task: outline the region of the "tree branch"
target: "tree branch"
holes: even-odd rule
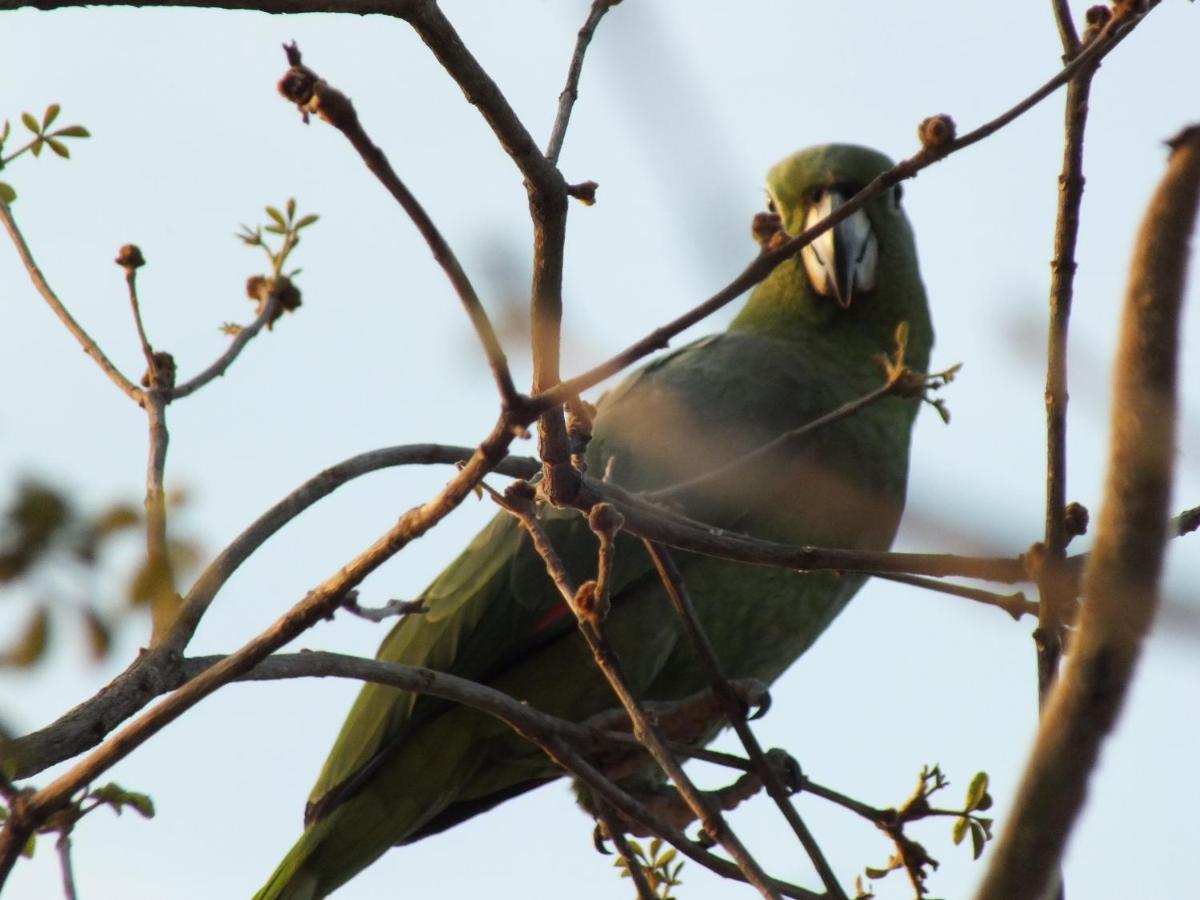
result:
[[[271,653],[337,609],[347,593],[383,563],[436,524],[458,505],[503,457],[515,434],[508,416],[502,415],[490,434],[443,489],[429,501],[408,511],[391,529],[303,599],[274,624],[235,653],[191,681],[136,720],[109,737],[99,748],[45,787],[26,797],[13,808],[0,834],[0,886],[5,881],[29,835],[53,813],[67,805],[75,793],[218,688],[253,667]]]
[[[315,113],[343,134],[359,154],[364,163],[408,215],[429,247],[435,259],[446,275],[463,306],[481,343],[505,408],[513,407],[519,399],[499,338],[473,286],[452,249],[424,208],[395,172],[383,151],[373,142],[365,131],[349,98],[320,78],[310,69],[302,65],[300,52],[295,44],[285,46],[290,68],[278,85],[284,97],[297,104],[307,119],[308,113]]]
[[[120,372],[85,330],[70,314],[44,277],[20,231],[8,205],[0,198],[0,219],[3,223],[33,284],[55,314],[75,338],[88,356],[92,358],[110,380],[129,398],[140,405],[143,401],[143,392]]]
[[[565,86],[560,94],[558,109],[545,154],[548,161],[552,164],[557,165],[574,104],[578,97],[578,88],[585,54],[589,45],[600,22],[611,7],[617,4],[621,0],[593,0],[587,18],[579,31],[569,68]]]
[[[1123,702],[1143,640],[1158,606],[1158,581],[1167,533],[1167,507],[1172,477],[1175,422],[1179,315],[1191,234],[1200,197],[1200,127],[1193,127],[1175,139],[1167,172],[1153,198],[1139,234],[1127,292],[1114,380],[1113,433],[1106,494],[1096,541],[1085,573],[1083,606],[1064,673],[1048,701],[1030,759],[1004,832],[995,850],[979,895],[980,900],[1039,896],[1053,876],[1072,825],[1082,805],[1090,773]]]

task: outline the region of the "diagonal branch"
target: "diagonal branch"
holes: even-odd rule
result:
[[[87,355],[93,359],[109,379],[129,398],[140,405],[143,401],[143,392],[119,371],[81,325],[74,319],[55,293],[38,266],[17,224],[7,203],[0,199],[0,219],[3,223],[33,284],[55,314],[79,343]]]
[[[0,834],[0,886],[5,880],[28,838],[50,815],[66,806],[78,790],[131,753],[136,748],[217,689],[254,667],[257,663],[336,610],[349,591],[392,556],[433,527],[467,497],[504,455],[515,436],[510,419],[503,414],[489,435],[443,489],[424,504],[407,511],[390,530],[305,597],[274,624],[236,652],[179,689],[136,720],[114,733],[96,750],[45,787],[23,798],[12,810]]]
[[[707,833],[730,853],[744,876],[763,896],[769,898],[778,896],[765,873],[727,824],[719,811],[712,809],[657,734],[625,680],[614,652],[603,630],[603,619],[607,612],[607,598],[597,593],[596,588],[607,580],[603,572],[592,587],[592,593],[577,589],[537,519],[530,488],[526,485],[526,492],[510,489],[498,502],[518,519],[527,532],[548,573],[577,620],[580,632],[591,650],[595,661],[628,715],[635,735],[674,784]],[[599,524],[600,513],[594,510],[592,517],[593,527],[603,542],[610,530]]]
[[[617,4],[621,0],[593,0],[588,16],[578,33],[575,47],[569,67],[565,86],[559,97],[559,106],[545,154],[550,163],[557,165],[574,104],[578,97],[578,88],[585,54],[600,22],[611,7]]]
[[[643,541],[671,601],[679,615],[693,647],[696,651],[712,690],[724,707],[727,720],[738,735],[753,765],[752,772],[759,777],[810,858],[831,898],[846,898],[836,876],[811,832],[799,816],[791,802],[789,794],[773,767],[769,764],[762,748],[747,721],[743,710],[731,688],[712,644],[700,623],[683,578],[672,557],[664,548],[649,541]]]
[[[724,288],[702,303],[652,332],[604,362],[547,390],[535,393],[534,404],[539,409],[551,408],[603,381],[652,352],[666,347],[672,338],[722,308],[769,275],[776,267],[824,232],[852,215],[872,199],[944,158],[984,139],[1012,122],[1052,94],[1082,71],[1095,65],[1124,39],[1160,0],[1148,0],[1143,10],[1112,17],[1086,48],[1039,88],[1006,111],[972,131],[930,149],[925,149],[878,176],[825,218],[771,250],[761,254]]]
[[[278,86],[283,96],[298,105],[304,114],[315,113],[343,134],[359,154],[365,164],[408,215],[428,245],[436,261],[442,268],[465,309],[483,347],[505,409],[516,405],[518,396],[499,338],[474,288],[453,251],[427,212],[395,172],[383,151],[373,143],[363,128],[350,99],[321,79],[310,69],[302,65],[300,51],[294,43],[284,47],[291,67]]]
[[[1200,127],[1192,127],[1174,140],[1167,172],[1154,195],[1138,236],[1127,292],[1114,379],[1113,418],[1108,480],[1097,538],[1085,572],[1083,606],[1064,673],[1053,690],[1040,721],[1038,735],[1009,819],[995,850],[978,897],[982,900],[1039,896],[1051,879],[1084,799],[1088,780],[1104,740],[1113,726],[1130,683],[1142,642],[1158,607],[1158,582],[1168,529],[1167,507],[1172,479],[1179,342],[1178,325],[1190,240],[1200,199]]]

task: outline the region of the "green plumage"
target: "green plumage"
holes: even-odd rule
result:
[[[875,357],[893,351],[897,324],[908,322],[907,364],[925,370],[933,337],[910,229],[894,192],[868,203],[864,220],[877,243],[848,262],[838,256],[837,273],[852,272],[848,306],[813,289],[813,277],[798,257],[783,263],[757,288],[729,330],[658,358],[602,398],[588,455],[590,472],[601,473],[611,458],[614,481],[631,490],[659,489],[703,474],[879,386],[884,377]],[[258,900],[323,898],[393,846],[433,833],[561,774],[540,750],[485,714],[389,688],[367,684],[352,709],[309,799],[306,831],[258,896]],[[569,616],[552,619],[562,602],[516,520],[501,513],[424,593],[429,612],[405,619],[385,638],[378,655],[381,660],[426,666],[485,682],[547,712],[577,721],[617,705]],[[789,543],[868,549],[888,548],[903,508],[910,433],[919,400],[888,397],[780,452],[674,498],[687,514],[719,526]],[[703,623],[729,675],[772,681],[814,641],[860,587],[863,578],[745,566],[679,553],[676,557]],[[672,700],[705,687],[702,671],[643,549],[630,538],[619,542],[608,631],[632,687],[646,699]],[[772,168],[767,185],[785,230],[798,234],[822,192],[847,197],[890,165],[884,156],[863,148],[834,145],[801,151]],[[595,576],[596,539],[578,514],[546,510],[545,528],[578,583]]]

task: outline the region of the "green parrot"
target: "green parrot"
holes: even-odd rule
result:
[[[920,399],[890,396],[746,466],[685,484],[878,387],[884,378],[878,357],[894,350],[898,325],[909,326],[905,363],[917,372],[926,370],[933,334],[911,230],[896,187],[871,202],[778,267],[756,288],[728,330],[655,359],[601,399],[587,456],[588,467],[632,492],[683,485],[670,499],[689,516],[717,526],[792,544],[879,550],[890,547],[905,500],[910,432]],[[361,691],[309,798],[303,832],[256,900],[308,900],[328,895],[395,845],[410,844],[564,774],[542,751],[488,715],[433,698],[368,683]],[[485,683],[548,713],[578,722],[618,705],[518,520],[502,512],[421,595],[429,611],[400,620],[380,645],[379,660],[430,667]],[[727,676],[771,682],[808,648],[862,585],[863,576],[754,567],[678,552],[676,560]],[[703,689],[707,681],[645,550],[631,537],[618,539],[607,630],[632,690],[647,700],[675,700]],[[883,154],[853,145],[826,145],[800,151],[777,164],[768,175],[769,208],[785,232],[796,235],[892,165]],[[579,514],[545,509],[542,523],[577,584],[595,576],[597,539]]]

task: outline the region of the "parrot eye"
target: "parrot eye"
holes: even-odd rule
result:
[[[767,209],[769,213],[773,214],[777,214],[777,208],[775,203],[772,198],[768,198]]]

